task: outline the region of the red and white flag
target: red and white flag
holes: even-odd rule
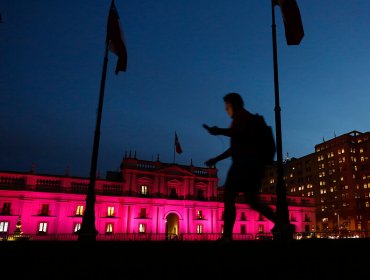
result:
[[[288,45],[299,45],[301,41],[304,36],[303,26],[300,13],[299,8],[295,0],[272,0],[275,5],[279,5],[281,9],[282,14],[284,23],[286,40]]]
[[[107,27],[107,41],[109,50],[117,55],[118,59],[115,71],[115,74],[118,74],[119,71],[126,71],[127,65],[127,52],[123,34],[122,30],[120,26],[119,16],[115,5],[113,0],[110,8]]]
[[[178,154],[181,154],[182,153],[182,149],[180,144],[176,131],[175,133],[175,149]]]

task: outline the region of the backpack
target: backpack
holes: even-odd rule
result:
[[[266,123],[263,116],[256,114],[255,113],[256,119],[256,135],[258,146],[259,153],[262,159],[263,164],[265,165],[269,165],[273,164],[276,151],[276,146],[272,128],[266,124]]]

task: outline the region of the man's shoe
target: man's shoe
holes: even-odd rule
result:
[[[224,236],[221,237],[216,240],[216,242],[225,244],[228,243],[232,242],[232,238]]]

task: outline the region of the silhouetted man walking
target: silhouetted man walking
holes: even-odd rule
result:
[[[211,135],[222,135],[230,137],[230,148],[223,153],[205,162],[207,166],[212,167],[218,162],[229,157],[233,160],[228,172],[224,187],[224,229],[221,241],[231,241],[233,229],[236,217],[236,198],[240,192],[244,193],[245,199],[250,206],[275,224],[277,223],[277,218],[273,209],[261,201],[259,196],[259,192],[264,172],[264,163],[260,153],[259,144],[262,140],[256,137],[257,121],[258,116],[250,113],[244,107],[244,103],[242,97],[236,93],[228,93],[224,98],[226,112],[233,119],[230,128],[220,128],[216,126],[210,127],[204,124],[203,126]],[[288,225],[283,225],[279,230],[285,229],[294,230],[290,224]],[[277,230],[275,225],[273,230]]]

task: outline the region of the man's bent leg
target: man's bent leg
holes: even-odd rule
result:
[[[258,195],[256,194],[254,195],[246,195],[245,200],[246,198],[246,202],[250,205],[252,209],[260,213],[269,220],[276,224],[277,220],[277,217],[275,211],[265,203],[261,201]]]
[[[236,218],[236,204],[235,206],[236,201],[237,193],[233,191],[229,191],[225,188],[224,197],[224,226],[223,237],[226,237],[232,239],[232,234],[234,225]]]

